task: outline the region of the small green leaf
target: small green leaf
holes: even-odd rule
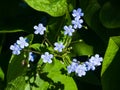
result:
[[[55,17],[64,15],[66,13],[67,7],[67,1],[65,0],[25,0],[26,3],[36,10],[45,12],[51,15],[51,16],[55,16]]]
[[[103,90],[118,90],[120,89],[119,85],[120,77],[120,72],[119,68],[120,64],[120,36],[115,36],[117,37],[111,37],[109,41],[109,42],[104,58],[102,66],[101,77]]]
[[[29,47],[34,49],[38,51],[40,50],[41,44],[40,43],[36,43],[29,46]]]

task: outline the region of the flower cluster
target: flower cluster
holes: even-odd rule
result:
[[[72,25],[66,26],[64,26],[64,31],[65,29],[64,33],[65,35],[72,36],[72,33],[75,32],[75,29],[81,29],[82,27],[83,19],[80,18],[85,15],[84,14],[84,12],[83,14],[81,8],[76,9],[78,10],[73,10],[72,16],[74,17],[74,21],[73,19],[71,23],[72,23]]]
[[[68,72],[69,74],[73,72],[74,72],[80,77],[85,76],[87,71],[94,70],[95,70],[96,65],[97,66],[100,66],[103,59],[101,56],[100,58],[98,54],[96,54],[96,55],[91,57],[88,61],[80,63],[80,62],[76,60],[78,59],[73,59],[72,63],[68,66],[67,67]]]
[[[44,63],[52,63],[52,61],[53,55],[51,54],[48,53],[50,52],[44,52],[46,53],[41,55],[41,59],[42,59]],[[44,31],[46,31],[46,26],[45,28],[41,22],[40,25],[39,23],[37,27],[35,24],[34,28],[35,30],[34,34],[37,34],[44,35]],[[65,47],[62,42],[57,43],[59,42],[55,42],[54,45],[55,46],[54,49],[55,51],[62,52],[62,51]],[[33,59],[31,55],[29,56]]]
[[[28,46],[29,46],[29,44],[27,38],[19,37],[19,40],[16,41],[16,43],[13,43],[15,44],[10,46],[10,50],[12,50],[12,53],[16,55],[19,55],[21,50]]]
[[[74,72],[80,77],[85,76],[87,71],[94,70],[95,70],[96,66],[100,66],[103,59],[104,58],[100,57],[97,53],[96,55],[91,57],[88,61],[84,62],[80,62],[76,60],[78,59],[73,59],[73,60],[69,66],[67,66],[67,69],[69,74],[73,72]],[[80,8],[76,9],[78,10],[73,10],[72,15],[74,18],[75,19],[71,21],[71,25],[67,26],[66,25],[62,28],[64,28],[64,36],[69,35],[67,36],[72,36],[75,31],[75,29],[81,29],[82,27],[83,19],[80,17],[84,16],[84,14]],[[49,53],[48,51],[40,53],[41,57],[41,58],[43,61],[43,63],[50,63],[48,64],[52,63],[52,59],[54,58],[54,54],[55,56],[57,51],[57,55],[59,53],[61,54],[59,55],[64,54],[60,52],[62,52],[66,50],[69,50],[67,49],[63,49],[67,47],[67,45],[60,40],[59,41],[54,43],[54,48],[51,43],[52,49]],[[11,49],[13,54],[18,55],[20,54],[21,50],[25,49],[24,48],[29,46],[28,40],[27,38],[19,37],[19,40],[15,41],[17,42],[13,44],[15,45],[11,45],[10,48]],[[34,30],[34,34],[44,35],[45,31],[47,31],[46,27],[44,27],[42,23],[39,23],[37,27],[36,25],[33,27],[35,31]],[[29,61],[34,62],[35,58],[35,54],[34,56],[35,51],[27,51],[29,52],[28,59]],[[44,39],[43,41],[45,41]],[[66,55],[65,53],[64,55]],[[49,40],[48,41],[49,43]],[[67,43],[67,40],[66,41]]]

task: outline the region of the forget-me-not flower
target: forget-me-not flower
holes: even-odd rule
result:
[[[48,63],[46,62],[51,63],[52,63],[52,60],[50,60],[54,57],[53,56],[52,54],[49,54],[49,52],[45,52],[45,54],[42,54],[41,57],[42,58],[44,63]]]
[[[95,70],[95,66],[94,63],[87,61],[85,63],[87,70],[87,71],[91,70]]]
[[[23,49],[23,48],[28,46],[29,44],[27,41],[27,39],[22,37],[19,37],[19,40],[17,40],[17,44]]]
[[[87,69],[85,64],[82,64],[78,65],[75,71],[79,77],[85,76],[86,74]]]
[[[76,11],[74,8],[72,15],[73,17],[78,18],[82,18],[80,17],[85,15],[84,14],[81,9],[82,8],[78,8]]]
[[[37,27],[36,25],[34,26],[35,32],[33,33],[43,35],[44,33],[45,30],[46,32],[46,26],[45,28],[41,22],[40,25],[39,23]]]
[[[72,25],[68,25],[70,26],[64,26],[64,31],[65,29],[64,34],[67,35],[72,36],[72,33],[76,30],[73,29]]]
[[[73,28],[75,29],[80,28],[78,29],[82,28],[83,19],[74,18],[76,19],[72,20]]]
[[[31,52],[29,52],[29,55],[28,60],[32,62],[34,61],[34,54]]]
[[[95,70],[96,65],[97,66],[100,66],[103,59],[101,56],[100,58],[98,54],[96,54],[96,55],[91,57],[88,62],[87,60],[85,63],[85,64],[87,68],[88,72],[90,70]]]
[[[58,52],[62,52],[62,51],[65,47],[62,42],[59,43],[57,42],[53,44],[55,45],[54,50],[57,50]]]
[[[89,60],[89,62],[93,63],[94,66],[100,66],[102,61],[103,61],[103,58],[101,57],[97,54],[94,56],[92,56]]]
[[[69,74],[73,72],[75,72],[75,71],[79,64],[76,59],[73,59],[72,63],[68,66],[67,65],[67,70]]]
[[[10,48],[11,49],[13,54],[18,55],[20,54],[20,50],[21,50],[20,46],[18,44],[14,43],[14,45],[11,45]]]

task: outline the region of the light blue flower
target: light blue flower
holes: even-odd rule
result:
[[[78,65],[75,71],[78,76],[81,77],[86,75],[86,73],[87,69],[85,64],[81,64],[79,65]]]
[[[95,70],[95,66],[94,63],[87,61],[85,63],[87,70],[87,71],[91,70]]]
[[[91,57],[89,60],[90,63],[93,63],[94,66],[100,66],[102,61],[103,61],[103,58],[98,56],[100,55],[99,54],[95,54],[97,55]]]
[[[74,18],[76,19],[72,20],[73,28],[75,29],[80,28],[78,29],[82,28],[83,19]]]
[[[59,42],[54,43],[54,47],[55,45],[54,50],[57,50],[58,52],[62,52],[62,51],[65,47],[62,42],[58,43]]]
[[[31,52],[29,52],[29,55],[28,60],[32,62],[34,61],[34,54]]]
[[[82,18],[80,17],[85,15],[84,14],[81,9],[82,8],[78,8],[76,11],[74,8],[72,15],[73,17]]]
[[[65,29],[64,34],[67,35],[72,36],[72,34],[75,30],[71,27],[73,26],[71,25],[67,26],[64,26],[64,31]]]
[[[16,55],[19,55],[20,53],[21,48],[20,47],[18,44],[14,43],[15,44],[10,46],[10,50],[12,50],[12,53]]]
[[[46,62],[51,63],[52,63],[52,60],[50,60],[54,57],[53,56],[52,54],[49,54],[49,52],[45,52],[45,54],[42,54],[41,57],[42,58],[44,63],[48,63]]]
[[[28,46],[29,44],[27,41],[27,39],[22,37],[19,37],[19,40],[17,40],[17,44],[23,49],[23,48]]]
[[[87,68],[88,72],[90,70],[95,70],[96,65],[97,66],[100,66],[102,61],[103,61],[103,58],[101,56],[100,58],[98,54],[96,54],[96,55],[91,57],[88,62],[87,60],[85,63],[85,64]]]
[[[46,32],[46,27],[42,26],[44,25],[40,23],[40,25],[39,23],[37,27],[36,25],[34,26],[35,32],[33,33],[43,35],[44,33],[45,30]]]
[[[68,66],[67,65],[67,70],[69,74],[73,72],[75,72],[76,68],[78,67],[78,63],[76,59],[73,59],[72,63]]]

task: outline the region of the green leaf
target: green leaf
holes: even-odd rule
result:
[[[55,16],[55,17],[64,15],[66,13],[67,9],[67,4],[66,0],[25,0],[26,3],[36,10],[45,12],[51,15],[51,16]]]
[[[59,85],[60,83],[62,89],[63,87],[64,89],[65,90],[77,90],[76,84],[75,83],[73,79],[71,79],[73,78],[66,75],[67,71],[64,70],[66,70],[65,65],[58,60],[56,60],[52,63],[54,64],[46,64],[45,69],[44,67],[44,72],[48,72],[48,75],[47,76],[54,81],[54,84],[58,84]]]
[[[120,77],[120,71],[119,69],[120,63],[119,59],[120,61],[120,36],[115,36],[117,37],[111,37],[109,41],[109,42],[104,58],[102,66],[101,77],[102,82],[103,90],[118,90],[120,89],[119,85]]]
[[[38,87],[34,87],[33,86],[33,90],[77,90],[76,84],[75,83],[73,79],[71,79],[73,78],[66,75],[67,72],[65,70],[65,65],[58,60],[54,60],[52,64],[46,64],[44,68],[43,67],[43,71],[44,72],[40,73],[40,77],[37,76],[36,80],[35,83],[36,81],[36,86],[38,85]]]
[[[24,76],[20,76],[18,77],[14,80],[8,83],[8,84],[5,90],[25,90],[26,82],[25,81],[25,77]]]
[[[4,73],[1,68],[0,66],[0,80],[4,80]]]
[[[104,4],[100,12],[100,19],[103,25],[107,28],[119,28],[120,26],[120,13],[119,9],[120,7],[116,5],[111,4],[113,3],[108,2]]]
[[[38,51],[40,50],[41,44],[37,43],[30,45],[29,47],[34,49]]]
[[[72,46],[71,44],[72,48],[72,54],[76,55],[75,56],[88,55],[93,55],[93,47],[85,43],[85,42],[81,40],[79,41],[75,41],[74,43],[74,40]]]
[[[24,52],[22,50],[20,55],[12,55],[8,66],[7,77],[7,83],[11,81],[12,82],[13,80],[13,83],[15,79],[20,76],[24,75],[26,73],[27,65],[27,58],[26,57],[28,56],[28,52]],[[31,43],[33,39],[33,35],[31,34],[32,35],[28,35],[27,37],[29,41],[29,45]]]
[[[22,65],[22,61],[23,63],[25,61],[26,62],[24,55],[23,51],[20,55],[12,55],[11,59],[9,63],[7,75],[7,82],[11,82],[9,81],[16,79],[17,77],[22,75],[26,73],[25,72],[27,68],[27,66]]]
[[[35,83],[35,85],[33,85],[32,90],[49,90],[47,89],[49,85],[49,83],[43,80],[39,76],[36,76],[36,79],[34,83]],[[43,74],[44,75],[44,74]],[[44,76],[43,77],[44,77]]]

